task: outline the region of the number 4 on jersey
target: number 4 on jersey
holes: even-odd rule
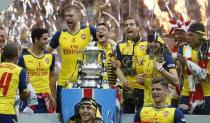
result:
[[[0,91],[2,88],[3,93],[1,94],[4,96],[6,96],[8,91],[9,85],[12,77],[12,73],[4,72],[0,77]]]

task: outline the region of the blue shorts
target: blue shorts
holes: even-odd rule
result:
[[[210,96],[205,96],[205,108],[207,109],[209,116],[210,114]]]
[[[17,116],[15,115],[1,114],[0,115],[0,123],[14,123],[13,120],[17,122]]]
[[[57,91],[56,95],[57,93],[56,98],[56,102],[57,106],[56,107],[56,111],[57,113],[61,113],[61,91],[63,87],[61,86],[57,86]]]

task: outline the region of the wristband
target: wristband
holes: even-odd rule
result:
[[[161,71],[165,69],[163,68],[162,66],[159,70],[161,72],[163,72]]]

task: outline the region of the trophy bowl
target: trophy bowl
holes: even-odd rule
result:
[[[99,59],[100,49],[94,46],[89,46],[85,48],[83,52],[84,54],[84,63],[89,64],[98,63],[99,61],[98,57]]]

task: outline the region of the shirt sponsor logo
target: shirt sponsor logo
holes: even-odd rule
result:
[[[47,71],[29,71],[28,74],[29,77],[34,76],[47,76],[49,72]]]
[[[71,50],[63,50],[64,55],[77,54],[82,54],[84,52],[81,50],[73,49]]]

